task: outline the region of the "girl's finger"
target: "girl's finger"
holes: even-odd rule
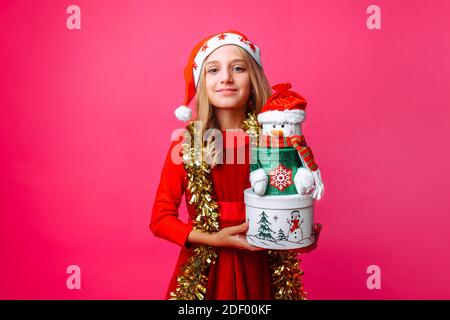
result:
[[[245,222],[237,226],[234,226],[226,228],[228,234],[232,235],[240,233],[247,231],[249,226],[247,222]]]
[[[238,245],[240,249],[242,249],[252,251],[257,251],[268,250],[266,249],[257,247],[252,245],[247,241],[245,236],[240,236],[236,237],[239,244]]]

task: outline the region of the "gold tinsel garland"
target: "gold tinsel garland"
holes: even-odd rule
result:
[[[187,190],[190,195],[189,203],[195,205],[197,216],[194,222],[193,228],[207,232],[219,232],[219,207],[215,200],[212,198],[213,188],[210,177],[211,169],[205,161],[203,157],[203,141],[201,140],[200,128],[193,123],[186,127],[191,137],[187,137],[183,145],[183,160],[188,179]],[[177,287],[175,291],[170,293],[170,300],[204,300],[206,296],[206,290],[208,282],[208,273],[211,264],[216,263],[217,255],[213,247],[205,245],[200,245],[193,248],[193,253],[184,266],[182,271],[177,280]],[[192,142],[192,138],[197,140]]]
[[[193,142],[188,138],[183,145],[183,156],[184,166],[187,172],[188,181],[187,190],[190,194],[189,203],[195,205],[197,214],[193,228],[211,233],[219,231],[219,207],[212,196],[214,192],[210,176],[211,170],[203,156],[203,142],[199,128],[193,123],[186,126],[191,138],[202,139]],[[194,247],[192,256],[188,260],[177,280],[177,289],[170,293],[170,300],[204,300],[206,296],[206,291],[210,266],[216,262],[217,254],[212,246],[201,245]],[[296,251],[279,251],[269,250],[268,255],[271,272],[272,296],[277,300],[305,300],[306,296],[301,279],[303,273],[300,269]],[[252,146],[258,146],[260,126],[254,113],[249,113],[242,127],[250,137]]]
[[[299,265],[301,260],[297,258],[298,254],[294,251],[286,250],[281,251],[269,250],[268,254],[269,258],[269,263],[271,271],[272,291],[272,295],[275,300],[306,300],[306,293],[304,289],[301,277],[304,274]]]

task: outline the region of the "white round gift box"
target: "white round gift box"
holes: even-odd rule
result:
[[[249,227],[246,237],[248,242],[255,246],[268,249],[282,250],[303,248],[314,243],[314,199],[309,195],[302,195],[298,194],[290,195],[269,195],[257,196],[250,187],[244,191],[244,199],[246,206],[246,219],[249,223]]]

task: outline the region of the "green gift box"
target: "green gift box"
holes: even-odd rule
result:
[[[287,195],[298,194],[293,179],[299,167],[303,167],[302,161],[301,161],[297,150],[292,147],[284,147],[282,148],[252,148],[251,153],[251,161],[250,170],[253,171],[262,168],[266,173],[268,177],[268,184],[266,190],[265,195]]]

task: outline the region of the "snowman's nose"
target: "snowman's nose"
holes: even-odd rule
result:
[[[283,137],[284,135],[283,130],[272,129],[270,132],[272,136],[279,137]]]

